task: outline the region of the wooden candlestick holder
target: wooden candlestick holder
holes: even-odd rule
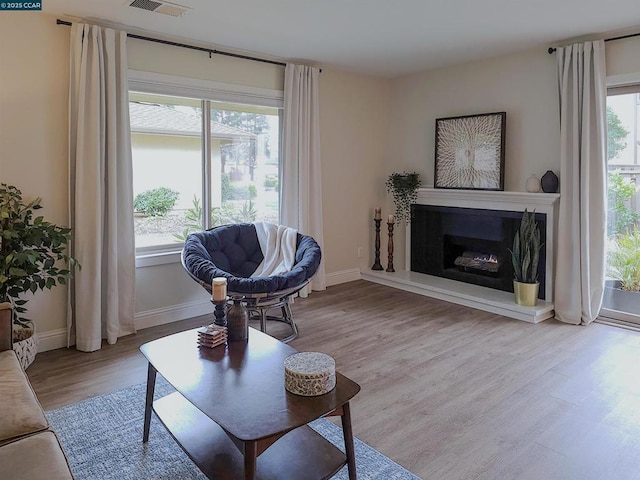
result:
[[[223,300],[211,300],[214,305],[214,318],[215,316],[214,324],[218,326],[225,327],[227,326],[227,300],[226,298]]]
[[[387,267],[386,272],[395,272],[393,264],[393,251],[394,253],[393,237],[394,223],[389,222],[387,223],[388,229],[388,263]]]
[[[380,237],[381,219],[374,218],[375,226],[375,256],[374,263],[372,267],[371,266],[372,270],[383,270],[383,266],[381,265],[380,258]]]

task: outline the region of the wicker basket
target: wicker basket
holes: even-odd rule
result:
[[[14,327],[14,333],[17,331],[22,330],[26,333],[31,332],[31,335],[22,340],[13,343],[13,349],[15,352],[19,362],[23,369],[25,370],[34,362],[38,349],[37,337],[34,329],[25,329],[21,327]]]

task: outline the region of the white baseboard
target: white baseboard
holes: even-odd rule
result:
[[[212,313],[213,307],[210,301],[194,302],[174,305],[146,311],[139,312],[135,314],[134,323],[137,331],[138,330],[174,322]]]
[[[353,281],[360,280],[362,276],[359,268],[349,269],[325,274],[326,286],[332,286]]]
[[[65,348],[67,345],[67,329],[65,328],[60,329],[52,330],[41,333],[37,333],[38,345],[38,351],[39,353],[60,348]]]
[[[212,305],[209,300],[175,305],[136,313],[135,318],[135,326],[137,330],[143,329],[212,313]],[[326,285],[331,286],[361,279],[361,274],[358,268],[345,270],[326,274]]]
[[[212,313],[212,306],[210,301],[201,301],[174,305],[135,313],[134,321],[135,329],[139,330]],[[66,347],[67,337],[66,329],[65,328],[38,333],[38,351],[42,352]],[[354,268],[330,273],[326,275],[326,286],[332,286],[357,280],[361,280],[362,276],[358,268]]]
[[[209,301],[180,304],[136,313],[134,319],[136,330],[139,330],[176,321],[187,319],[206,314],[212,313],[212,306]],[[37,332],[38,342],[38,353],[47,351],[67,347],[67,330],[65,328],[41,332]]]

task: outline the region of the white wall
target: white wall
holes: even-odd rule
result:
[[[434,186],[435,118],[502,111],[506,111],[505,191],[525,191],[525,180],[532,174],[542,175],[548,169],[559,171],[559,128],[555,66],[555,58],[541,48],[506,56],[421,73],[397,79],[393,84],[391,107],[392,131],[387,167],[388,172],[406,170],[419,172],[425,186]],[[397,233],[395,264],[403,269],[404,258],[405,230],[401,228]]]
[[[230,57],[215,55],[210,59],[207,53],[159,44],[137,39],[128,39],[128,55],[129,65],[131,69],[199,79],[271,89],[282,89],[284,80],[284,68],[280,66],[264,63],[235,59]]]
[[[389,170],[404,167],[421,172],[425,184],[433,186],[435,135],[435,118],[502,111],[506,111],[505,190],[512,191],[524,191],[526,179],[533,173],[542,174],[548,169],[557,168],[559,138],[557,112],[557,88],[555,72],[555,59],[541,48],[532,51],[426,72],[398,79],[393,83],[392,107],[394,150],[400,154],[388,162]]]
[[[67,122],[69,55],[69,30],[55,25],[55,17],[33,12],[4,12],[0,17],[0,113],[0,182],[12,184],[21,189],[25,198],[31,199],[40,195],[44,207],[40,212],[49,221],[64,225],[68,224],[67,205]],[[35,320],[37,329],[40,333],[53,332],[63,329],[66,322],[66,287],[62,286],[49,291],[38,292],[27,305],[29,311],[27,317]]]
[[[640,36],[628,39],[606,42],[605,47],[607,70],[607,75],[616,75],[640,73]]]
[[[328,274],[344,272],[346,281],[349,269],[370,267],[373,263],[373,210],[384,198],[385,164],[389,136],[390,81],[324,68],[320,78],[320,124],[323,190],[323,217],[325,229],[325,243],[324,254]],[[362,258],[357,258],[358,248],[362,248]]]

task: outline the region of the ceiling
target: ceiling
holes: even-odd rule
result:
[[[640,1],[636,0],[463,0],[271,0],[175,0],[171,2],[191,9],[179,18],[130,7],[131,0],[49,0],[43,2],[43,10],[54,15],[77,17],[119,25],[131,32],[143,33],[221,48],[244,51],[274,59],[329,66],[380,76],[392,77],[560,42],[567,39],[611,32],[625,32],[640,24]]]

